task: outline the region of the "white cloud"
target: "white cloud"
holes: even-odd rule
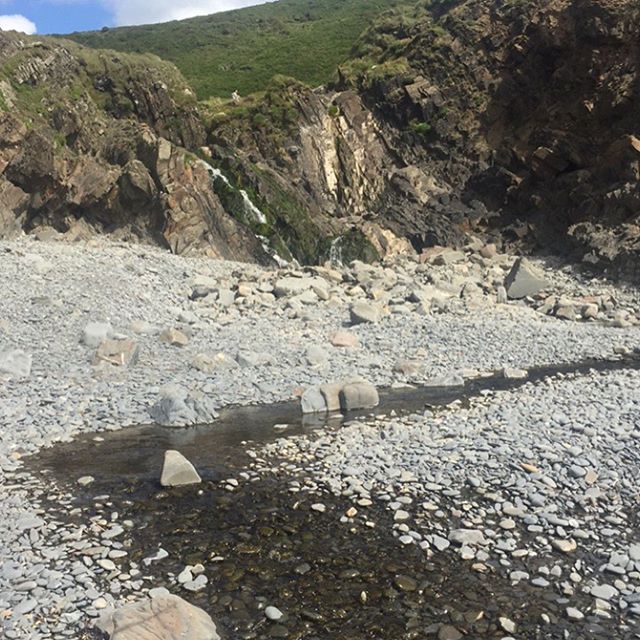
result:
[[[112,8],[116,25],[126,25],[154,23],[178,20],[200,15],[204,15],[263,3],[267,0],[183,0],[183,2],[176,2],[176,0],[155,0],[151,2],[147,0],[102,0],[104,4]]]
[[[8,31],[12,30],[22,32],[26,34],[34,34],[37,30],[35,23],[21,15],[0,15],[0,30]]]

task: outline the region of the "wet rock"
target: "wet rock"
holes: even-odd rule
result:
[[[217,413],[208,399],[200,393],[190,392],[181,387],[174,384],[163,389],[158,400],[149,410],[149,414],[154,421],[164,426],[174,426],[200,424],[205,424],[211,422],[217,417]]]
[[[571,553],[577,549],[577,544],[575,540],[555,539],[551,543],[554,548],[564,553]]]
[[[174,450],[165,451],[164,462],[160,482],[162,486],[169,487],[198,484],[202,481],[194,466],[180,453]],[[185,582],[191,580],[190,576]]]
[[[441,625],[438,631],[438,640],[460,640],[463,638],[463,634],[455,627],[451,625]]]
[[[566,613],[568,618],[574,620],[581,620],[585,617],[583,613],[578,609],[574,607],[567,607],[566,609]]]
[[[452,543],[459,545],[479,545],[484,544],[485,540],[484,534],[481,530],[473,529],[455,529],[450,532],[449,539]]]
[[[394,583],[399,590],[410,592],[414,591],[418,588],[418,584],[416,580],[408,576],[402,575],[397,575],[394,579]]]
[[[519,258],[515,263],[510,272],[507,276],[504,284],[508,297],[512,299],[518,299],[534,295],[549,285],[543,276],[526,258]]]
[[[301,397],[301,409],[304,414],[321,413],[327,411],[327,405],[319,387],[311,387],[305,391]]]
[[[269,620],[274,621],[278,621],[282,619],[284,615],[277,607],[273,606],[267,606],[265,609],[265,615]]]
[[[135,341],[128,339],[115,340],[109,339],[102,342],[97,350],[93,360],[93,365],[98,365],[104,363],[116,366],[131,366],[137,363],[139,355],[139,346]]]
[[[593,597],[608,601],[618,595],[618,590],[614,587],[610,585],[606,584],[602,584],[591,587],[590,592]]]
[[[362,409],[367,409],[376,407],[379,403],[379,396],[375,386],[367,382],[346,383],[340,392],[340,406],[343,411],[350,411]]]
[[[152,599],[147,599],[120,609],[107,611],[97,622],[96,627],[111,640],[176,640],[180,638],[191,640],[221,640],[214,623],[206,612],[173,595],[159,595]]]
[[[11,378],[26,378],[30,376],[32,363],[32,356],[19,349],[9,349],[5,350],[0,350],[0,375],[5,374]]]

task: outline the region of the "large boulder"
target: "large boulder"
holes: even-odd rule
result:
[[[192,463],[179,452],[174,450],[166,450],[164,458],[164,462],[160,482],[162,486],[167,487],[182,486],[201,483],[201,479]]]
[[[175,385],[170,385],[162,390],[157,401],[149,410],[150,417],[157,423],[164,426],[182,426],[200,424],[206,424],[212,422],[218,415],[211,403],[205,396],[194,392],[190,392],[182,387]]]
[[[95,626],[111,640],[220,640],[215,624],[206,612],[171,594],[163,594],[151,599],[147,599],[118,609],[105,612]]]
[[[548,286],[548,282],[545,280],[544,275],[527,260],[524,258],[519,258],[514,264],[508,275],[506,276],[504,285],[509,298],[514,299],[520,299],[525,297],[532,296],[536,294]]]

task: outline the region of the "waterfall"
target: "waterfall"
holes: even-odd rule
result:
[[[246,221],[253,224],[262,225],[268,224],[267,216],[254,204],[246,190],[236,190],[229,180],[219,169],[200,159],[198,162],[205,167],[211,178],[211,185],[214,192],[216,191],[216,180],[221,180],[225,186],[234,191],[238,192],[242,200],[242,212]],[[289,263],[284,259],[271,247],[269,239],[263,235],[255,234],[260,241],[265,252],[281,267],[287,266]]]
[[[218,169],[212,166],[204,160],[199,159],[197,163],[204,167],[211,177],[213,183],[217,179],[221,179],[227,186],[231,187],[230,183],[226,176]]]
[[[329,252],[329,260],[331,264],[338,266],[342,266],[343,262],[342,251],[342,246],[343,236],[338,236],[332,241]]]
[[[248,219],[255,223],[260,224],[267,224],[267,219],[263,212],[253,203],[245,190],[240,190],[239,192],[243,200],[244,212]]]

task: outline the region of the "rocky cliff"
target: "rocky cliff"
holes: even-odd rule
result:
[[[0,32],[0,237],[7,237],[25,230],[64,234],[71,239],[87,237],[96,233],[108,233],[119,239],[158,243],[177,253],[202,252],[218,257],[269,260],[254,234],[227,214],[213,189],[208,166],[188,149],[197,150],[206,139],[193,94],[174,67],[152,56],[135,56],[85,49],[71,42],[31,38]]]
[[[636,115],[640,89],[638,31],[640,24],[638,4],[627,0],[593,0],[511,1],[489,0],[433,1],[388,13],[363,35],[352,59],[340,68],[337,82],[329,89],[311,90],[281,82],[260,101],[241,105],[239,116],[221,111],[212,116],[210,131],[214,153],[268,202],[274,183],[321,228],[357,226],[380,248],[380,228],[408,239],[417,251],[433,244],[461,244],[469,231],[494,235],[499,241],[533,250],[555,250],[604,266],[616,261],[636,277],[638,260],[629,259],[638,248],[640,132]]]
[[[4,231],[49,225],[60,231],[93,229],[165,244],[177,252],[202,251],[230,258],[268,260],[262,246],[266,239],[280,255],[314,263],[332,256],[369,259],[393,252],[463,244],[471,234],[488,236],[506,249],[559,252],[600,267],[616,267],[629,277],[640,278],[640,134],[637,115],[640,93],[640,9],[634,0],[429,0],[384,13],[360,38],[350,59],[337,70],[333,85],[311,89],[291,78],[275,77],[266,92],[239,100],[198,105],[176,69],[154,57],[94,51],[69,42],[1,36],[2,82],[0,218]]]

